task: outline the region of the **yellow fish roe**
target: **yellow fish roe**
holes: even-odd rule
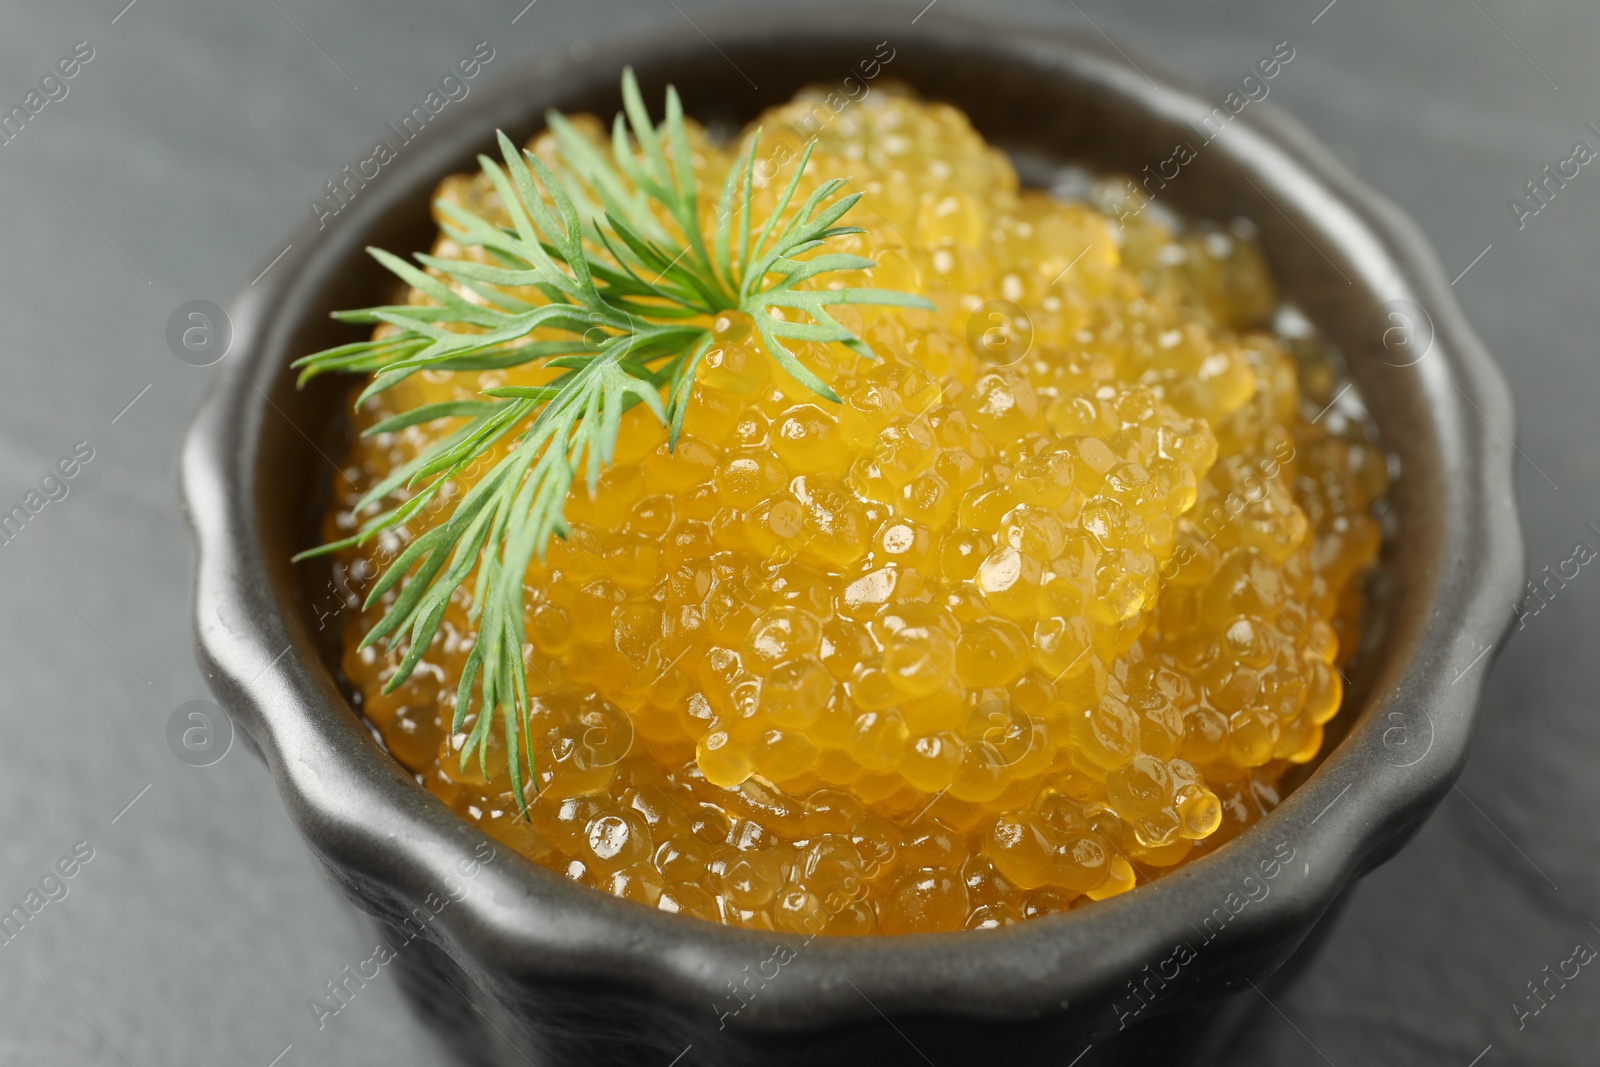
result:
[[[839,346],[795,346],[843,402],[823,400],[778,369],[742,312],[719,317],[676,452],[643,407],[626,415],[616,454],[592,495],[579,486],[566,507],[573,531],[527,573],[527,661],[539,789],[519,818],[497,730],[486,777],[458,757],[467,734],[449,734],[459,673],[473,638],[468,581],[412,679],[383,696],[400,652],[355,647],[383,610],[346,613],[344,671],[391,753],[440,799],[505,844],[576,881],[651,906],[745,927],[831,934],[897,933],[1001,926],[1119,894],[1234,835],[1277,802],[1277,781],[1292,764],[1313,760],[1341,700],[1340,659],[1354,646],[1362,580],[1381,543],[1372,507],[1386,490],[1386,459],[1360,416],[1314,419],[1338,384],[1317,340],[1267,332],[1277,301],[1261,254],[1242,231],[1165,226],[1126,181],[1100,183],[1096,207],[1021,188],[1012,165],[953,108],[882,87],[822,127],[798,200],[827,177],[848,177],[864,197],[844,220],[866,230],[828,243],[878,262],[846,282],[923,294],[937,311],[844,306],[838,314],[881,358],[870,362]],[[358,494],[455,425],[449,420],[355,442],[325,532],[348,534]],[[487,386],[548,381],[548,370],[419,375],[362,408],[361,426],[425,403],[472,397]],[[765,218],[804,146],[793,131],[817,100],[806,94],[764,116],[755,217]],[[448,508],[339,558],[340,576],[358,593],[404,543],[449,513]],[[506,214],[486,179],[458,176],[439,193],[503,222]],[[697,173],[714,193],[741,144],[716,145],[692,128]],[[530,147],[561,171],[548,134]],[[441,237],[436,255],[465,254]]]

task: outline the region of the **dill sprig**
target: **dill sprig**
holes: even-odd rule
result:
[[[470,616],[478,631],[460,678],[452,732],[462,732],[477,688],[480,710],[461,753],[463,769],[475,751],[484,772],[495,709],[503,724],[513,794],[526,814],[522,765],[538,790],[525,663],[523,576],[553,536],[565,536],[564,503],[581,471],[591,492],[613,455],[623,412],[642,403],[668,427],[669,448],[679,439],[700,360],[714,341],[707,321],[728,310],[749,314],[772,358],[791,376],[830,401],[839,398],[783,341],[838,342],[871,359],[871,347],[829,315],[828,306],[850,304],[931,308],[920,296],[873,288],[798,288],[823,274],[869,268],[874,261],[851,254],[813,253],[830,238],[863,231],[838,224],[862,194],[838,195],[846,179],[826,180],[790,212],[814,144],[809,144],[770,214],[758,223],[751,211],[759,130],[724,179],[708,244],[680,98],[668,87],[664,123],[653,124],[630,69],[621,80],[625,112],[614,119],[610,159],[559,112],[547,115],[563,168],[578,181],[564,184],[541,159],[498,134],[503,162],[479,155],[479,163],[503,204],[512,226],[494,225],[462,205],[440,200],[444,233],[462,247],[481,249],[485,262],[416,254],[417,266],[376,247],[368,251],[394,275],[433,301],[335,313],[341,322],[389,327],[372,338],[297,359],[301,384],[330,370],[371,374],[356,406],[422,370],[483,371],[533,364],[562,372],[544,385],[486,388],[481,399],[425,404],[383,420],[364,431],[372,436],[449,418],[461,424],[365,492],[353,511],[367,513],[398,490],[411,491],[409,498],[366,519],[355,535],[302,553],[298,559],[359,545],[419,514],[456,478],[510,435],[515,444],[457,501],[449,518],[408,543],[373,585],[364,606],[399,591],[360,645],[406,649],[384,692],[406,682],[435,636],[455,591],[472,577]]]

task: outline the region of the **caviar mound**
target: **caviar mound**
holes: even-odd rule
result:
[[[780,370],[743,313],[718,316],[677,448],[642,406],[625,414],[615,456],[593,492],[577,489],[566,507],[571,529],[526,576],[530,727],[538,779],[521,818],[497,731],[484,766],[459,759],[466,733],[451,734],[458,680],[474,637],[465,585],[411,678],[385,695],[402,651],[358,646],[385,606],[346,611],[344,671],[387,749],[442,801],[504,843],[579,882],[649,906],[746,927],[832,934],[900,933],[1002,926],[1113,896],[1217,846],[1272,808],[1285,770],[1316,758],[1342,697],[1342,667],[1358,640],[1362,578],[1376,559],[1389,462],[1322,344],[1305,329],[1272,329],[1278,302],[1263,256],[1243,229],[1171,225],[1125,181],[1103,181],[1085,203],[1020,188],[1014,169],[956,110],[885,86],[819,128],[800,193],[842,176],[864,195],[846,220],[864,229],[827,245],[875,260],[863,284],[923,295],[936,310],[842,306],[836,316],[872,347],[874,360],[838,345],[798,344],[795,352],[840,398],[826,400]],[[358,497],[451,428],[448,420],[356,440],[325,525],[330,537],[354,530]],[[362,405],[361,427],[423,404],[475,397],[484,387],[547,382],[552,371],[422,373]],[[804,148],[813,101],[804,95],[764,116],[754,211],[770,213]],[[353,601],[406,543],[449,515],[447,506],[340,556],[335,568]],[[504,223],[506,211],[486,179],[463,176],[443,183],[440,196]],[[717,145],[693,129],[694,167],[710,184],[750,142]],[[530,147],[561,172],[555,141],[542,135]],[[441,237],[436,255],[473,255]]]

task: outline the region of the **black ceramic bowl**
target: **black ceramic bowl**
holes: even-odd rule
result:
[[[1437,261],[1412,223],[1353,178],[1295,124],[1259,102],[1234,117],[1224,101],[1168,85],[1096,41],[942,20],[930,15],[833,19],[825,29],[785,20],[700,23],[704,30],[601,49],[584,63],[535,63],[456,104],[321,229],[308,223],[281,262],[234,304],[235,349],[217,368],[182,453],[183,491],[198,545],[194,612],[200,659],[216,693],[269,764],[296,827],[342,889],[388,927],[399,970],[464,1042],[490,1062],[687,1064],[1181,1062],[1200,1047],[1220,1000],[1279,969],[1350,882],[1397,850],[1446,792],[1465,761],[1479,686],[1521,586],[1521,544],[1512,500],[1511,405],[1503,380],[1459,313]],[[318,614],[324,575],[289,558],[312,543],[346,429],[343,384],[295,390],[290,360],[352,336],[327,318],[330,310],[383,302],[391,282],[361,249],[425,250],[433,236],[426,203],[439,178],[467,168],[500,127],[520,141],[539,130],[545,108],[613,114],[621,65],[633,63],[650,100],[674,82],[695,117],[741,123],[810,82],[833,81],[892,51],[884,72],[963,109],[988,138],[1031,166],[1065,163],[1142,174],[1187,143],[1196,153],[1158,197],[1188,217],[1253,219],[1282,290],[1340,349],[1402,472],[1391,496],[1393,524],[1370,601],[1367,642],[1341,718],[1348,731],[1305,782],[1270,816],[1228,845],[1150,885],[1082,910],[992,932],[800,941],[650,911],[574,884],[500,847],[487,865],[488,838],[431,797],[378,747],[341,690]],[[429,919],[410,942],[400,924],[419,907]]]

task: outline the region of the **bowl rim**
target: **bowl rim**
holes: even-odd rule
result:
[[[1512,403],[1504,379],[1460,312],[1438,259],[1414,223],[1348,172],[1293,119],[1267,104],[1250,107],[1231,124],[1235,155],[1254,156],[1276,204],[1312,205],[1341,223],[1342,252],[1383,264],[1404,296],[1430,311],[1438,357],[1418,366],[1441,433],[1460,452],[1442,457],[1444,516],[1432,615],[1396,687],[1377,694],[1317,770],[1267,817],[1215,852],[1136,890],[1088,908],[997,931],[809,941],[745,1009],[719,1021],[738,1030],[765,1031],[855,1025],[891,1014],[998,1020],[1027,1020],[1089,1002],[1111,1006],[1125,978],[1168,955],[1194,929],[1195,905],[1230,902],[1285,843],[1304,869],[1237,913],[1215,955],[1221,990],[1276,966],[1352,879],[1388,857],[1438,803],[1464,765],[1485,668],[1457,674],[1461,639],[1492,653],[1504,639],[1522,582],[1522,549],[1512,490]],[[195,545],[193,621],[198,658],[216,695],[264,755],[295,827],[336,878],[416,904],[440,888],[488,837],[439,803],[374,745],[319,658],[306,625],[280,593],[256,549],[255,452],[295,306],[323,265],[441,160],[467,160],[487,117],[511,111],[517,89],[536,77],[531,60],[460,106],[455,127],[419,147],[339,225],[320,232],[306,222],[269,276],[243,290],[230,307],[235,347],[215,369],[182,446],[180,491]],[[795,937],[730,928],[642,908],[585,888],[504,849],[476,874],[470,894],[437,916],[430,933],[471,976],[492,986],[599,983],[702,1013],[727,1000],[728,980]],[[786,14],[705,19],[721,48],[696,29],[604,44],[589,63],[610,69],[630,57],[730,49],[778,32],[803,40],[871,40],[892,32],[896,47],[962,47],[1047,67],[1060,62],[1162,116],[1204,114],[1215,102],[1099,40],[1056,29],[974,22],[934,12],[910,25],[893,10],[844,16],[817,30]],[[1430,750],[1399,774],[1384,745],[1390,717],[1421,709],[1430,726]],[[1260,946],[1275,946],[1267,968],[1242,962]]]

